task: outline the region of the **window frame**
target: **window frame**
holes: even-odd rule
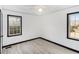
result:
[[[22,16],[13,15],[7,14],[7,37],[10,37],[22,35]],[[20,25],[21,27],[20,32],[21,30],[20,34],[10,35],[9,30],[10,32],[9,27],[9,16],[15,17],[19,17],[20,19]]]
[[[78,14],[79,12],[79,11],[77,12],[67,13],[67,39],[76,40],[74,41],[79,41],[79,39],[69,37],[69,26],[70,28],[69,24],[70,26],[69,22],[70,23],[69,19],[69,15],[76,14]]]

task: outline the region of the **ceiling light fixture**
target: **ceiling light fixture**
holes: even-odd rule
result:
[[[43,15],[44,14],[46,10],[46,6],[40,5],[36,5],[38,6],[34,6],[33,9],[34,13],[38,15]]]
[[[38,12],[42,12],[43,10],[44,9],[40,8],[39,7]]]

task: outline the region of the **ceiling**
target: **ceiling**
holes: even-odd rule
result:
[[[36,15],[34,14],[39,15],[47,14],[53,12],[51,13],[64,9],[65,8],[69,8],[73,6],[74,5],[5,5],[4,4],[3,9],[14,10],[12,11],[22,12],[30,14],[34,15],[32,14]],[[42,8],[43,11],[41,13],[39,12],[38,11],[39,8]]]

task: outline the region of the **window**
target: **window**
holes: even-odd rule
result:
[[[22,35],[22,17],[20,16],[11,15],[7,15],[7,36],[9,37],[13,36]]]
[[[67,38],[75,40],[77,40],[78,42],[79,38],[79,12],[73,12],[75,13],[71,13],[67,14]]]

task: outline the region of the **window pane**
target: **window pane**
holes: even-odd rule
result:
[[[17,16],[11,16],[13,15],[9,16],[11,15],[7,16],[9,17],[8,21],[9,19],[9,28],[8,26],[9,31],[9,35],[16,35],[21,34],[21,19],[22,21],[21,17]]]

